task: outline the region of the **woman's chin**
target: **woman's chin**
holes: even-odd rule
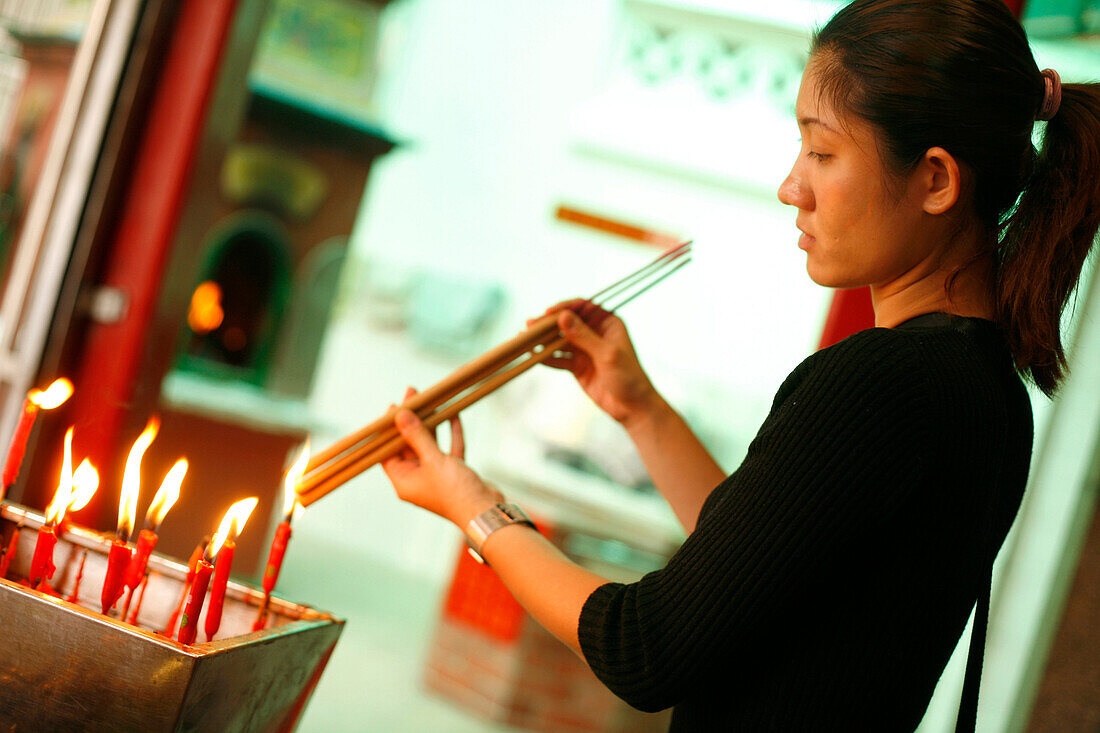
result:
[[[852,277],[850,273],[839,272],[834,268],[824,267],[821,263],[815,262],[811,255],[807,260],[807,274],[814,283],[820,286],[837,289],[848,289],[861,287],[867,284],[858,278]]]

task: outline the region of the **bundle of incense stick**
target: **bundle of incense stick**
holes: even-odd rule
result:
[[[435,385],[410,397],[401,406],[415,412],[427,427],[432,428],[454,417],[461,411],[562,349],[568,344],[557,328],[557,313],[536,319],[529,328],[463,366]],[[392,419],[399,408],[391,408],[377,420],[338,441],[313,457],[297,485],[299,500],[304,507],[309,505],[374,465],[394,455],[406,446]],[[593,328],[623,306],[690,262],[691,242],[686,242],[667,251],[645,266],[601,290],[573,309]]]

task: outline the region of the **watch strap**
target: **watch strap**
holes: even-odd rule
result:
[[[485,563],[481,553],[484,542],[494,532],[504,527],[516,524],[522,524],[536,530],[535,524],[521,508],[512,503],[499,503],[472,518],[465,529],[466,538],[470,553],[480,562]]]

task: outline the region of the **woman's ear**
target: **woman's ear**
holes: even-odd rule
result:
[[[946,213],[956,204],[961,194],[962,184],[960,167],[954,156],[941,147],[933,147],[926,151],[918,167],[916,180],[920,188],[919,194],[922,198],[922,208],[927,213],[935,215]]]

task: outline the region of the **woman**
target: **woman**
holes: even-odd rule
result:
[[[621,321],[611,317],[594,331],[562,303],[558,323],[573,347],[552,365],[570,370],[594,402],[623,425],[690,536],[665,567],[632,584],[611,583],[570,563],[536,532],[493,508],[502,499],[461,461],[461,440],[445,456],[411,411],[399,412],[396,422],[412,449],[384,465],[400,497],[441,515],[466,530],[483,556],[533,616],[581,655],[614,693],[644,711],[674,706],[673,730],[914,729],[977,600],[979,626],[970,661],[979,669],[992,562],[1017,511],[1026,482],[1032,437],[1030,405],[1021,374],[1050,396],[1066,371],[1058,320],[1100,224],[1100,92],[1095,85],[1062,85],[1056,73],[1037,69],[1021,27],[999,0],[858,0],[839,12],[816,36],[795,107],[803,148],[778,197],[795,208],[810,278],[830,287],[871,286],[877,325],[807,358],[785,380],[741,467],[728,477],[646,378]],[[972,724],[976,675],[970,672],[962,724]],[[1049,120],[1038,155],[1030,138],[1035,119]]]

